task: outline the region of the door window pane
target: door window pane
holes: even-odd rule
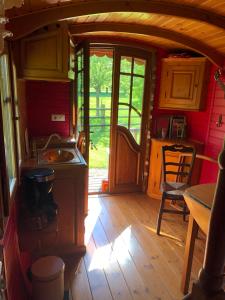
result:
[[[140,140],[141,124],[141,117],[136,111],[132,109],[131,111],[130,124],[130,131],[132,134],[137,143],[140,144]]]
[[[134,60],[134,69],[133,73],[135,74],[144,76],[145,74],[145,60],[136,58]]]
[[[118,125],[123,126],[129,129],[129,107],[127,105],[119,104],[118,107]]]
[[[128,57],[122,56],[121,59],[120,72],[125,73],[131,73],[132,63],[132,57]]]
[[[119,96],[119,102],[125,103],[129,104],[130,102],[130,92],[131,80],[131,76],[129,75],[120,75],[120,79]]]
[[[144,89],[144,78],[140,77],[133,77],[132,97],[132,105],[142,114],[143,99]]]

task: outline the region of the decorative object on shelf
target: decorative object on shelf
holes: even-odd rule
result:
[[[159,138],[163,138],[163,139],[167,138],[169,134],[170,120],[171,116],[169,115],[162,115],[156,118],[155,127],[155,136]]]
[[[217,83],[224,92],[225,92],[225,69],[222,69],[220,68],[216,70],[214,74],[214,78]]]
[[[172,116],[170,119],[170,127],[169,138],[173,139],[174,138],[181,138],[181,139],[186,137],[186,117],[184,116]]]
[[[8,23],[9,19],[5,17],[5,10],[10,9],[14,7],[19,7],[23,5],[24,1],[22,0],[0,0],[0,54],[3,52],[4,48],[4,39],[13,35],[13,33],[9,31],[5,30],[5,24]]]

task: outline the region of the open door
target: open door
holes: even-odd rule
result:
[[[144,177],[144,169],[146,145],[148,125],[150,90],[150,55],[140,51],[134,52],[118,49],[115,56],[114,67],[114,82],[113,105],[111,133],[110,160],[109,192],[115,193],[141,191]]]
[[[89,155],[89,43],[80,43],[75,49],[75,93],[76,121],[75,119],[76,125],[76,135],[78,148],[82,154],[88,165]]]

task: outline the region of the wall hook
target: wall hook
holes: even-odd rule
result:
[[[217,120],[216,125],[218,127],[222,127],[223,122],[222,121],[222,117],[223,117],[221,113],[218,118],[218,122]]]

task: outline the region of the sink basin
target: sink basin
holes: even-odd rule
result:
[[[47,150],[40,151],[38,154],[38,163],[50,164],[55,163],[77,162],[80,162],[79,158],[77,156],[73,150],[61,149],[45,149]]]

